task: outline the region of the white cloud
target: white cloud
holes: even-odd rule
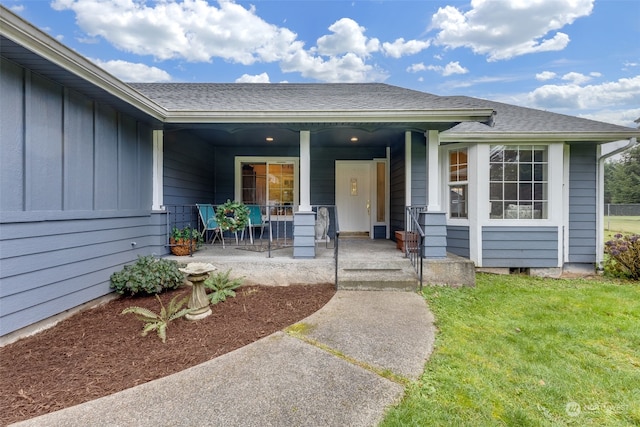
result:
[[[455,74],[465,74],[469,72],[469,70],[461,66],[458,61],[453,61],[455,62],[450,62],[445,66],[428,65],[425,69],[437,72],[444,76],[449,76]]]
[[[243,75],[239,78],[234,81],[237,83],[270,83],[270,79],[268,74],[265,72],[258,75],[253,75],[245,74]]]
[[[615,110],[607,109],[589,114],[580,114],[579,117],[615,124],[636,128],[638,124],[633,121],[640,117],[640,108],[631,108],[633,109],[621,110]]]
[[[133,63],[121,60],[102,61],[98,59],[91,59],[91,61],[123,81],[128,82],[168,82],[172,80],[170,74],[158,68],[139,63]]]
[[[429,47],[431,42],[425,41],[413,40],[405,41],[404,38],[399,38],[392,43],[386,42],[382,44],[382,49],[385,55],[394,58],[399,58],[403,56],[416,54]]]
[[[573,83],[562,85],[545,85],[536,89],[528,95],[529,103],[539,108],[550,109],[602,110],[608,108],[618,109],[633,108],[640,104],[640,75],[634,77],[621,79],[596,85],[581,86]]]
[[[575,72],[570,72],[562,76],[562,80],[569,81],[571,84],[580,85],[587,82],[591,80],[591,77],[585,75],[581,73]]]
[[[449,48],[466,47],[479,54],[487,55],[488,61],[503,60],[526,54],[548,51],[556,51],[564,49],[570,41],[568,34],[556,31],[582,17],[587,16],[592,12],[594,0],[573,0],[569,1],[549,0],[521,0],[515,1],[471,0],[471,9],[465,12],[453,6],[447,6],[438,10],[432,17],[431,28],[438,30],[434,43]]]
[[[424,63],[415,63],[417,64],[413,64],[408,67],[407,67],[406,71],[411,73],[415,73],[423,71],[425,71],[428,69],[427,66],[426,67]]]
[[[365,36],[365,29],[349,18],[340,19],[329,27],[330,34],[320,37],[317,41],[317,46],[307,49],[294,32],[268,23],[257,15],[255,7],[246,8],[230,0],[219,0],[215,5],[203,0],[164,0],[155,2],[138,0],[53,0],[52,7],[58,10],[71,10],[75,12],[77,25],[87,34],[79,36],[84,39],[105,40],[118,49],[139,55],[149,55],[159,61],[174,59],[184,59],[190,62],[210,62],[217,58],[249,66],[256,63],[278,62],[283,72],[295,72],[307,77],[323,81],[365,82],[384,81],[387,77],[387,73],[366,62],[373,53],[381,51],[381,45],[378,39]],[[393,46],[406,52],[418,49],[421,42],[408,41],[401,46],[395,42]]]
[[[364,62],[362,58],[352,53],[348,53],[340,57],[334,56],[326,60],[321,57],[312,55],[307,52],[302,50],[281,62],[280,67],[285,72],[300,72],[303,77],[311,78],[326,82],[343,82],[347,83],[364,82],[378,82],[383,81],[388,77],[386,73]]]
[[[24,11],[25,8],[24,5],[13,5],[9,7],[10,10],[17,14],[18,14]]]
[[[76,23],[90,36],[103,38],[121,50],[141,55],[150,55],[159,60],[181,58],[195,62],[208,62],[214,57],[248,65],[261,60],[274,61],[291,51],[301,48],[300,42],[295,42],[296,34],[285,28],[279,28],[266,22],[255,14],[254,8],[246,9],[234,2],[221,0],[216,8],[203,0],[163,1],[149,4],[132,0],[53,0],[52,7],[57,10],[72,9],[76,14]]]
[[[553,79],[557,76],[556,73],[548,71],[544,71],[535,75],[536,80],[541,81],[545,81]]]
[[[358,25],[354,20],[347,18],[342,18],[330,26],[329,29],[333,34],[321,36],[317,41],[317,52],[322,55],[329,56],[339,55],[351,53],[361,57],[367,57],[372,53],[380,50],[380,43],[378,39],[369,39],[364,34],[365,28]]]

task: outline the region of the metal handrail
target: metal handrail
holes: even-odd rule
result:
[[[424,245],[425,233],[420,224],[418,218],[418,213],[426,211],[426,207],[416,207],[408,206],[406,209],[406,217],[408,220],[405,228],[407,235],[405,238],[405,257],[409,258],[414,269],[419,276],[420,290],[421,292],[423,288],[423,273],[424,251]],[[417,233],[418,240],[409,237],[414,235]]]

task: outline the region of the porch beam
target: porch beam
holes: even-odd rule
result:
[[[300,176],[300,200],[299,211],[306,212],[311,212],[312,210],[310,200],[310,181],[311,177],[310,170],[310,130],[300,130],[300,171],[299,169]]]
[[[426,133],[427,139],[427,155],[428,187],[428,203],[427,210],[430,212],[439,212],[442,210],[441,203],[441,194],[439,160],[439,132],[436,130],[430,130]]]

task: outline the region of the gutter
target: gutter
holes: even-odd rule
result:
[[[596,241],[596,246],[597,250],[596,255],[596,268],[599,272],[603,270],[604,252],[604,164],[607,159],[613,156],[621,153],[632,148],[637,145],[637,138],[634,137],[629,139],[626,145],[606,154],[600,155],[598,158],[597,173],[597,185],[596,189],[597,193],[597,201],[596,222],[597,226]]]

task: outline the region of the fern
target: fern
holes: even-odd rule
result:
[[[194,311],[190,308],[182,308],[189,298],[187,295],[182,299],[178,301],[179,294],[171,299],[168,308],[165,307],[158,295],[156,295],[161,307],[160,313],[156,313],[146,308],[136,306],[125,308],[120,314],[126,314],[131,313],[137,316],[138,319],[144,323],[142,336],[146,336],[150,332],[155,330],[162,342],[166,343],[166,333],[169,322],[182,317]]]
[[[231,280],[229,277],[231,270],[228,270],[223,273],[212,274],[209,278],[204,281],[204,287],[212,291],[208,296],[208,297],[212,305],[225,301],[228,297],[236,297],[235,289],[242,285],[242,278],[238,278]]]

